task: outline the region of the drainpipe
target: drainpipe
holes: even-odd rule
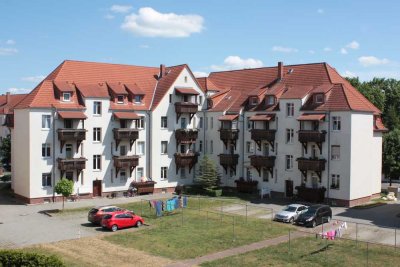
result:
[[[146,162],[147,171],[148,177],[152,178],[152,169],[150,165],[151,160],[152,146],[151,137],[152,129],[151,125],[152,121],[152,113],[151,111],[147,111],[148,119],[148,125],[145,125],[146,137],[146,142],[148,145],[148,151],[146,154],[147,159]]]
[[[245,128],[245,119],[244,114],[245,116],[245,112],[244,110],[241,116],[240,116],[242,120],[241,119],[242,125],[242,131],[241,154],[241,164],[242,162],[241,171],[241,177],[245,178],[244,177],[244,144]]]
[[[53,105],[52,108],[52,132],[53,136],[52,149],[52,159],[53,163],[52,174],[52,187],[53,195],[52,199],[54,203],[55,201],[55,173],[56,163],[55,156],[56,150],[55,146],[56,140],[56,129],[55,131],[56,126],[55,115],[57,110],[56,109]]]
[[[327,200],[329,199],[330,187],[329,181],[330,179],[330,148],[331,150],[330,141],[330,135],[331,131],[330,127],[331,127],[330,121],[331,116],[330,115],[330,110],[328,113],[328,147],[327,164]]]

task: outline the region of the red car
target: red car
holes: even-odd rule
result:
[[[101,224],[101,221],[104,215],[114,213],[112,212],[121,211],[125,211],[127,210],[114,206],[99,206],[94,208],[93,208],[89,211],[88,216],[88,221],[94,224]]]
[[[144,222],[143,218],[131,212],[123,211],[118,211],[120,212],[115,212],[111,214],[104,215],[101,224],[103,228],[111,229],[113,232],[118,230],[119,229],[135,226],[140,227]]]

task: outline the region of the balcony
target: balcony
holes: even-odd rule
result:
[[[139,136],[139,132],[137,129],[125,128],[114,128],[113,130],[114,138],[116,142],[116,151],[118,148],[119,144],[121,140],[129,140],[130,144],[130,149],[134,143],[138,138]]]
[[[321,180],[321,172],[325,170],[326,159],[313,159],[299,158],[297,159],[298,163],[298,168],[303,174],[305,176],[307,175],[307,171],[314,171],[319,177]]]
[[[77,143],[76,149],[78,150],[81,142],[86,139],[86,134],[87,130],[83,129],[75,129],[63,128],[57,130],[58,136],[58,138],[60,142],[60,153],[62,153],[62,151],[63,147],[67,140],[68,141],[76,141]]]
[[[276,130],[264,129],[252,129],[251,132],[251,139],[254,140],[259,148],[260,150],[261,148],[261,143],[262,141],[266,141],[270,143],[272,150],[274,149],[274,145]]]
[[[129,169],[130,171],[131,176],[132,174],[132,172],[139,163],[139,157],[135,155],[131,156],[113,156],[114,164],[115,169],[116,167],[116,175],[117,175],[120,169]]]
[[[250,164],[257,170],[260,176],[261,176],[261,169],[264,168],[268,169],[272,176],[273,169],[275,162],[275,156],[269,156],[255,155],[251,155],[253,156],[249,156],[250,160]]]
[[[61,172],[61,177],[63,177],[63,174],[67,171],[77,171],[78,176],[80,172],[86,167],[86,163],[87,159],[82,157],[80,158],[75,158],[67,159],[59,158],[57,159],[58,165],[58,167]]]
[[[176,167],[176,173],[178,174],[179,169],[186,166],[189,166],[189,173],[198,160],[199,153],[193,152],[189,152],[191,153],[176,153],[174,154]]]
[[[188,113],[190,116],[189,123],[198,110],[198,106],[196,103],[186,102],[176,102],[175,105],[175,111],[177,115],[177,124],[180,117],[183,113]]]
[[[311,142],[320,143],[325,142],[326,131],[319,131],[305,130],[301,130],[298,132],[299,136],[299,142],[304,143]]]
[[[226,174],[227,172],[228,167],[236,173],[236,166],[238,163],[239,154],[220,154],[219,157],[220,161],[220,165],[224,167]]]
[[[177,143],[177,144],[182,143],[195,143],[198,137],[198,130],[196,129],[178,129],[176,130],[175,131],[175,136]]]
[[[239,136],[239,130],[237,129],[220,129],[220,138],[223,142],[225,145],[225,147],[227,147],[229,141],[233,143],[236,149],[236,141],[238,140]]]

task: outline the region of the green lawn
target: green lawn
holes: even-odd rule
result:
[[[354,267],[369,266],[396,266],[400,260],[400,251],[393,248],[385,246],[368,244],[368,253],[366,243],[356,243],[355,241],[343,240],[336,240],[330,241],[318,239],[314,237],[306,237],[293,240],[290,245],[290,255],[289,252],[289,243],[285,243],[251,252],[234,256],[211,262],[204,263],[200,266],[208,267],[227,266],[308,266],[350,266]]]

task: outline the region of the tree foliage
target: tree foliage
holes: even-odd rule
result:
[[[400,177],[400,129],[396,129],[385,135],[383,146],[384,153],[383,154],[383,169],[385,174],[392,178],[396,177]]]
[[[63,208],[64,210],[64,206],[65,198],[71,196],[71,195],[73,192],[73,188],[74,184],[73,181],[63,178],[56,184],[55,189],[55,191],[57,194],[61,194],[63,197]]]
[[[196,182],[200,185],[201,185],[203,189],[208,190],[213,190],[217,189],[220,185],[220,175],[214,162],[206,155],[205,155],[200,162],[200,166],[197,178],[196,177]]]
[[[0,152],[1,162],[4,164],[9,165],[11,162],[11,136],[9,135],[6,137],[2,139],[0,146]]]

